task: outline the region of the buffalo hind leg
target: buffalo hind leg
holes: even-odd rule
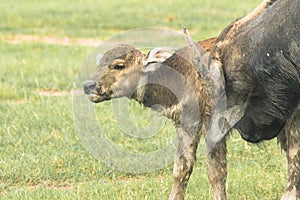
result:
[[[226,138],[223,138],[208,154],[206,160],[206,166],[209,180],[213,190],[214,196],[213,200],[225,200],[227,199],[226,194],[226,185],[227,171],[227,167],[226,152],[227,154],[226,145]]]
[[[173,184],[171,193],[169,197],[169,200],[183,200],[188,181],[192,172],[193,168],[196,158],[196,154],[198,143],[200,138],[200,134],[194,135],[190,135],[180,128],[176,131],[178,131],[178,137],[179,143],[178,145],[176,159],[175,159],[173,172],[174,178],[174,182]]]
[[[298,109],[287,123],[284,129],[282,134],[285,134],[285,137],[282,135],[278,138],[280,142],[282,147],[286,150],[287,155],[288,167],[288,182],[284,193],[282,197],[281,196],[281,200],[300,200],[300,113],[299,109]]]

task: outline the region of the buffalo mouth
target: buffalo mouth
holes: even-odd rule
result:
[[[92,102],[95,103],[99,103],[104,101],[112,99],[108,96],[106,95],[91,94],[87,94],[88,99]]]
[[[96,103],[98,103],[106,100],[110,100],[111,98],[111,94],[107,92],[101,92],[101,88],[97,86],[97,83],[93,81],[89,80],[84,83],[84,92],[87,96],[90,101]]]

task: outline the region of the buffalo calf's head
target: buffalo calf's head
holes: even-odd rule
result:
[[[132,46],[124,44],[120,44],[109,50],[97,61],[98,70],[96,74],[89,80],[84,83],[84,93],[88,96],[89,100],[96,103],[100,102],[114,98],[123,97],[131,97],[138,88],[142,81],[145,75],[143,71],[143,63],[145,56],[140,51],[136,49]]]

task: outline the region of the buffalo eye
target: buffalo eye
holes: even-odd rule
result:
[[[125,65],[122,63],[121,63],[114,65],[113,69],[114,68],[116,70],[120,70],[124,69]]]

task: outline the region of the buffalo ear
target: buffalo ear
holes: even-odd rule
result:
[[[95,61],[96,62],[96,66],[99,66],[101,60],[104,55],[105,54],[100,53],[98,54],[97,55]]]
[[[170,57],[175,53],[175,50],[167,47],[159,47],[152,49],[147,55],[145,61],[144,60],[144,65],[146,65],[150,63],[161,63],[163,62]]]
[[[161,65],[161,64],[175,53],[175,50],[171,48],[165,47],[158,47],[153,49],[147,54],[146,58],[143,63],[144,67],[144,71],[147,72],[154,71],[158,69]]]

